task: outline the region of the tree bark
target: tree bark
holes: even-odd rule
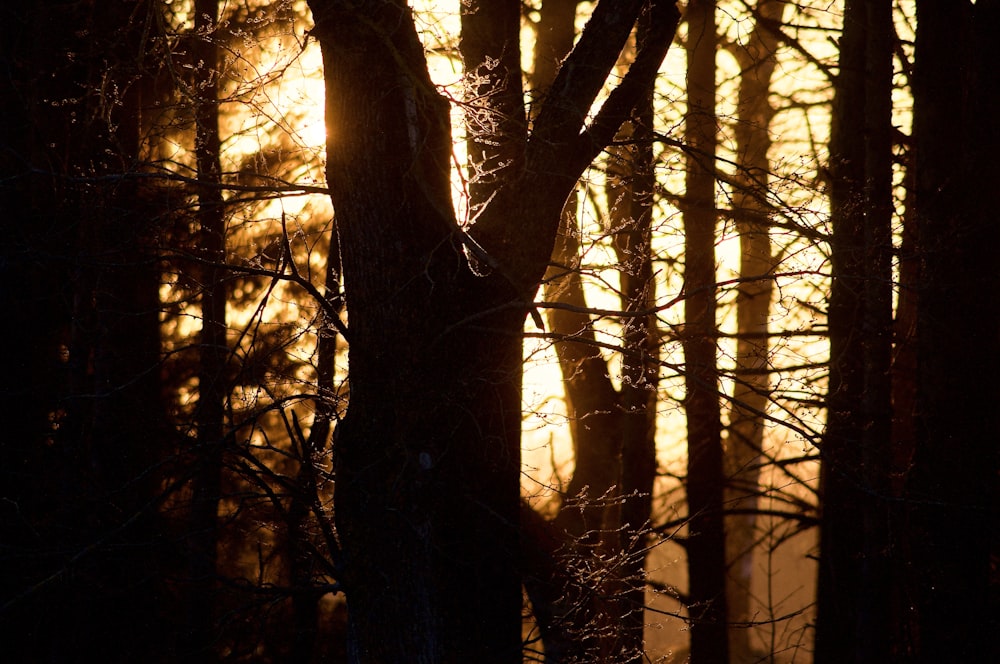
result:
[[[363,16],[335,4],[315,3],[316,31],[323,45],[331,136],[328,169],[344,263],[350,326],[350,407],[336,434],[336,517],[345,557],[344,584],[348,594],[350,654],[353,661],[390,662],[404,657],[413,662],[469,661],[477,652],[483,661],[514,661],[520,654],[520,583],[517,572],[518,524],[520,342],[516,332],[525,310],[509,308],[494,312],[508,286],[500,277],[476,277],[459,256],[447,178],[450,149],[446,103],[434,90],[407,10],[385,4]]]

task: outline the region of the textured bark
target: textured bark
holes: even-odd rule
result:
[[[416,662],[468,661],[477,652],[483,661],[516,661],[520,652],[520,584],[515,566],[518,544],[519,399],[520,347],[517,333],[524,310],[491,311],[510,290],[502,277],[476,278],[458,253],[447,180],[450,148],[446,102],[436,94],[427,76],[422,50],[405,9],[385,4],[374,7],[364,16],[333,3],[313,7],[324,52],[331,139],[328,168],[342,250],[350,316],[350,407],[336,434],[336,517],[345,557],[344,584],[348,594],[350,654],[353,661],[388,662],[404,658]]]
[[[716,148],[715,91],[715,55],[717,42],[714,0],[692,0],[687,9],[688,34],[687,111],[685,119],[685,139],[688,149],[684,205],[685,255],[684,346],[686,395],[684,404],[687,421],[688,467],[686,486],[689,519],[686,545],[689,582],[689,619],[691,623],[691,661],[695,663],[723,662],[728,660],[727,613],[725,587],[726,570],[723,507],[724,476],[718,383],[717,354],[715,247],[716,233],[714,156]]]

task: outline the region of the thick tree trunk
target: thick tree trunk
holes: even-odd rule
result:
[[[918,27],[914,74],[914,147],[916,159],[916,201],[922,255],[917,328],[919,354],[915,453],[908,481],[909,539],[908,591],[916,612],[915,643],[911,643],[913,661],[997,661],[996,557],[997,527],[997,425],[1000,319],[997,308],[983,301],[999,288],[995,251],[1000,233],[993,191],[1000,176],[997,158],[1000,140],[995,114],[1000,99],[999,60],[993,44],[1000,27],[1000,8],[996,2],[960,3],[924,0],[917,2]]]
[[[336,518],[344,556],[344,584],[348,597],[351,660],[369,662],[521,661],[521,610],[519,496],[521,337],[524,317],[550,257],[563,203],[581,172],[612,137],[640,94],[651,85],[677,23],[673,3],[660,4],[653,47],[640,54],[629,73],[585,128],[583,122],[639,12],[641,0],[599,4],[570,58],[576,65],[562,69],[523,149],[524,166],[501,176],[468,232],[457,225],[450,197],[451,140],[447,102],[433,89],[410,13],[400,2],[345,3],[334,0],[314,0],[311,4],[324,57],[328,126],[328,175],[342,250],[350,344],[350,406],[336,433]],[[469,18],[495,47],[511,45],[481,23]],[[488,164],[495,145],[475,137]],[[462,47],[475,60],[472,44]],[[500,74],[493,85],[511,79]]]
[[[726,572],[723,503],[724,478],[718,381],[717,352],[715,248],[716,234],[714,154],[716,149],[715,94],[715,56],[717,41],[713,0],[692,0],[687,9],[688,35],[687,114],[685,120],[685,135],[688,151],[684,208],[685,250],[685,322],[683,339],[686,389],[685,409],[688,426],[688,468],[686,484],[689,519],[686,547],[689,573],[689,619],[691,623],[691,661],[697,663],[728,661],[727,615],[725,585]]]
[[[313,5],[326,68],[330,144],[328,174],[337,214],[350,316],[350,407],[336,434],[336,520],[343,547],[352,661],[394,662],[403,655],[412,662],[519,661],[521,642],[521,590],[518,569],[520,382],[521,363],[520,332],[525,309],[496,306],[519,296],[501,276],[477,277],[460,253],[462,244],[451,209],[448,178],[450,147],[446,104],[428,80],[422,50],[405,9],[382,4],[364,18],[346,8]]]
[[[881,662],[889,657],[891,616],[891,575],[888,513],[890,496],[892,289],[891,110],[892,32],[890,3],[846,3],[831,141],[831,204],[834,232],[831,249],[833,281],[829,310],[831,350],[827,429],[821,451],[823,504],[816,649],[818,662]]]

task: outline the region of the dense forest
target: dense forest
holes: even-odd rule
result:
[[[5,314],[4,432],[0,435],[0,658],[12,662],[240,662],[855,663],[1000,661],[1000,427],[991,413],[1000,401],[1000,288],[1000,210],[990,193],[1000,178],[999,0],[115,0],[32,0],[4,5],[0,55],[0,308]]]

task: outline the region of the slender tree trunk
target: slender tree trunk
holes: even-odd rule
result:
[[[616,513],[612,508],[619,494],[623,414],[619,405],[619,395],[611,381],[607,363],[597,347],[591,317],[584,312],[587,306],[579,262],[579,224],[576,205],[577,197],[573,194],[563,211],[565,226],[557,241],[545,288],[545,300],[568,305],[573,309],[552,308],[547,311],[546,319],[551,332],[565,339],[555,344],[561,370],[574,450],[574,468],[563,503],[551,524],[562,539],[562,549],[557,554],[572,572],[568,577],[568,584],[556,594],[552,625],[542,625],[547,663],[594,660],[606,656],[617,630],[617,624],[609,610],[608,597],[614,592],[605,571],[599,570],[602,559],[616,551]]]
[[[555,614],[549,621],[540,620],[547,661],[630,661],[643,656],[645,570],[643,527],[648,524],[656,469],[653,418],[657,371],[647,317],[626,320],[623,389],[615,388],[591,327],[579,264],[577,197],[571,196],[563,210],[564,225],[556,244],[545,286],[546,300],[570,306],[546,311],[550,331],[562,339],[556,343],[565,388],[575,453],[574,472],[566,493],[569,498],[553,521],[556,530],[567,536],[561,555],[574,557],[569,566],[582,571],[540,615]],[[616,229],[615,244],[622,276],[622,309],[644,310],[653,298],[649,246],[649,212],[652,196],[651,96],[635,112],[646,121],[637,130],[631,121],[618,135],[619,140],[636,142],[632,146],[611,148],[608,225]],[[544,3],[539,23],[532,82],[540,96],[555,74],[554,64],[565,55],[573,41],[576,0]],[[599,549],[615,566],[599,572],[594,566],[605,564],[593,554]],[[534,592],[535,605],[543,600]],[[630,47],[628,61],[636,51]]]
[[[471,0],[462,3],[460,51],[464,67],[468,108],[465,113],[468,152],[470,209],[473,217],[486,206],[499,187],[508,184],[522,172],[527,125],[525,118],[520,66],[520,7],[517,3],[482,0]]]
[[[636,314],[623,319],[623,344],[621,378],[617,407],[621,412],[620,475],[618,481],[619,502],[614,509],[617,556],[623,561],[616,571],[613,613],[617,626],[614,651],[622,661],[638,663],[645,659],[646,589],[646,564],[653,499],[657,469],[655,434],[657,391],[659,372],[655,317],[648,314],[655,300],[651,227],[655,185],[653,143],[654,122],[653,95],[651,90],[636,106],[630,121],[623,126],[617,137],[623,144],[609,149],[608,169],[611,180],[607,189],[609,224],[614,231],[613,242],[619,272],[622,310]],[[641,48],[647,38],[650,26],[648,14],[638,21],[634,41],[636,48]],[[623,61],[634,57],[634,48],[623,53]]]
[[[208,662],[213,658],[214,612],[217,588],[217,518],[221,489],[227,383],[225,368],[227,359],[225,261],[225,213],[221,182],[218,86],[219,82],[219,53],[215,34],[219,18],[218,0],[197,0],[195,7],[195,23],[191,49],[196,68],[191,85],[195,122],[195,154],[198,180],[199,266],[203,289],[201,295],[202,324],[199,340],[198,401],[195,412],[197,439],[191,508],[191,580],[190,631],[194,636],[191,645],[196,657]]]
[[[606,577],[595,569],[598,559],[595,552],[608,552],[607,534],[615,529],[607,510],[619,478],[621,414],[606,362],[597,346],[591,318],[585,311],[587,306],[580,266],[580,251],[578,210],[579,196],[573,192],[562,209],[563,224],[557,237],[544,285],[545,300],[565,304],[571,308],[550,308],[545,312],[549,332],[563,339],[554,343],[562,376],[574,452],[574,470],[558,513],[549,526],[559,544],[551,551],[552,564],[565,568],[546,595],[531,582],[526,583],[542,636],[546,662],[555,663],[601,659],[615,630],[603,598],[607,597]],[[541,8],[534,53],[533,94],[541,99],[555,77],[559,62],[570,52],[575,34],[576,0],[548,0]]]
[[[622,131],[633,142],[625,155],[625,186],[613,187],[609,197],[615,202],[610,213],[613,228],[619,229],[614,236],[614,246],[619,264],[623,310],[636,315],[624,319],[622,382],[618,398],[622,415],[619,492],[622,501],[617,510],[618,551],[625,559],[618,573],[620,588],[616,594],[619,633],[616,649],[626,662],[645,662],[644,646],[646,573],[645,567],[657,467],[655,437],[655,424],[658,376],[655,318],[647,313],[656,298],[652,265],[651,226],[654,182],[652,141],[653,123],[652,94],[636,108],[633,120]],[[640,21],[638,40],[643,38],[643,26]]]
[[[892,394],[892,438],[890,484],[891,497],[890,518],[893,523],[906,525],[908,517],[905,499],[907,477],[912,464],[916,443],[916,415],[918,350],[917,321],[919,310],[919,288],[920,260],[918,217],[915,204],[916,181],[915,157],[912,142],[905,147],[904,178],[906,192],[899,249],[898,296],[893,325]],[[916,641],[917,612],[907,590],[907,569],[909,554],[905,536],[897,535],[895,546],[896,558],[893,572],[894,584],[892,591],[893,632],[891,637],[895,654],[900,657],[912,654],[912,646]]]
[[[1000,96],[998,53],[992,45],[1000,27],[1000,9],[996,2],[961,3],[921,0],[917,4],[917,29],[914,80],[914,148],[916,159],[916,207],[920,226],[921,262],[917,328],[919,354],[915,453],[908,481],[909,533],[908,596],[918,615],[912,661],[993,661],[998,660],[996,586],[997,507],[998,503],[996,409],[998,389],[1000,318],[996,307],[984,303],[984,294],[995,294],[999,286],[995,252],[1000,233],[993,191],[1000,176],[997,158],[1000,135],[994,116]]]
[[[716,146],[715,97],[715,55],[717,43],[714,13],[716,4],[711,0],[691,0],[687,9],[688,35],[687,114],[685,120],[685,133],[688,151],[684,208],[685,250],[685,323],[683,341],[686,371],[685,409],[688,425],[688,470],[686,484],[689,515],[687,550],[689,577],[689,619],[691,623],[691,661],[697,663],[728,661],[727,614],[725,588],[726,568],[723,517],[723,496],[724,478],[718,382],[716,312],[714,158]]]
[[[574,448],[574,472],[566,491],[567,498],[554,522],[580,545],[590,548],[601,544],[606,529],[615,526],[606,522],[609,493],[618,485],[621,444],[621,413],[618,403],[618,394],[610,379],[607,365],[597,345],[590,314],[584,313],[587,307],[579,262],[579,229],[576,206],[568,203],[563,213],[565,221],[563,234],[558,238],[545,290],[547,300],[568,305],[572,308],[554,308],[547,311],[547,320],[552,333],[566,338],[555,345],[561,368]],[[577,202],[574,195],[569,201]]]
[[[860,468],[860,416],[858,409],[863,393],[864,357],[860,338],[864,261],[863,249],[864,225],[863,195],[864,159],[862,137],[864,112],[864,20],[859,14],[864,7],[854,2],[846,5],[830,143],[830,199],[834,232],[831,243],[832,286],[828,309],[830,352],[827,424],[822,447],[822,491],[821,553],[817,603],[816,659],[818,663],[850,661],[852,655],[854,618],[861,576],[859,561],[854,553],[861,480],[856,474]]]
[[[833,283],[829,311],[831,350],[827,429],[823,445],[821,550],[816,651],[818,662],[882,662],[890,657],[892,575],[889,527],[891,440],[892,247],[891,222],[892,127],[891,122],[892,28],[890,3],[846,3],[831,143],[831,203],[834,231],[831,252]]]
[[[562,212],[563,224],[557,237],[544,287],[546,300],[570,305],[570,308],[553,308],[546,311],[548,326],[554,334],[566,339],[555,344],[563,380],[574,450],[574,472],[566,491],[567,500],[554,523],[585,549],[601,543],[605,528],[606,502],[602,498],[616,486],[618,479],[620,440],[618,434],[621,424],[616,391],[610,379],[606,363],[596,344],[591,318],[585,311],[587,306],[580,266],[579,222],[577,217],[578,195],[574,192],[567,201]],[[558,62],[569,52],[575,33],[576,0],[551,0],[542,6],[534,58],[535,69],[532,81],[541,96],[555,77]]]
[[[892,194],[893,153],[892,94],[894,28],[892,24],[893,3],[889,0],[865,3],[865,17],[867,21],[864,136],[865,140],[865,276],[862,326],[865,378],[862,408],[864,423],[861,434],[862,454],[861,477],[870,494],[862,519],[864,542],[861,595],[856,628],[856,657],[859,661],[884,662],[891,658],[892,609],[895,545],[890,533],[896,530],[890,520],[892,452],[891,432],[892,428],[893,250],[892,228],[894,208]]]
[[[322,561],[332,561],[336,568],[340,565],[340,552],[322,506],[323,501],[317,466],[330,441],[334,421],[338,414],[338,397],[336,390],[337,329],[329,317],[339,315],[343,308],[339,242],[335,230],[331,235],[327,256],[327,269],[325,280],[324,304],[318,320],[316,335],[317,396],[314,402],[314,415],[308,435],[303,436],[299,429],[296,437],[300,444],[297,475],[288,515],[288,538],[290,574],[294,590],[292,605],[295,633],[290,661],[297,664],[311,662],[316,646],[320,614],[319,599],[326,593],[313,590]],[[327,550],[327,557],[318,556],[314,553],[318,545],[311,534],[315,529],[323,534]]]
[[[769,97],[778,41],[774,32],[761,25],[756,25],[746,44],[735,51],[741,70],[735,134],[738,169],[734,177],[738,188],[734,193],[735,225],[741,244],[740,284],[737,302],[737,339],[736,374],[726,453],[726,462],[729,485],[726,499],[727,509],[739,512],[726,518],[727,576],[727,598],[730,626],[730,648],[734,662],[753,661],[749,626],[754,617],[752,606],[753,555],[756,544],[756,526],[764,431],[764,418],[770,399],[768,319],[771,309],[774,261],[769,234],[767,191],[770,167],[768,152],[771,146],[769,125],[774,113]],[[758,3],[759,21],[780,22],[786,4],[780,0]]]

